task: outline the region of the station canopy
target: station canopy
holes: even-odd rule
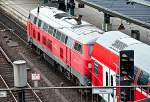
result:
[[[99,10],[100,11],[101,11],[110,15],[116,17],[123,19],[131,23],[133,23],[143,27],[146,28],[150,29],[150,0],[82,0],[80,1],[87,5]]]

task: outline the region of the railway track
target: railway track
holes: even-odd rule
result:
[[[43,57],[39,56],[31,49],[30,50],[27,42],[26,29],[12,18],[8,15],[4,13],[2,13],[0,17],[0,26],[5,26],[2,28],[0,28],[3,33],[1,36],[2,41],[3,39],[1,46],[3,46],[6,50],[7,53],[9,53],[10,57],[13,61],[19,59],[26,59],[26,60],[28,63],[27,68],[28,66],[31,70],[31,73],[37,72],[41,74],[42,75],[42,79],[39,83],[40,86],[47,86],[51,87],[56,86],[60,86],[60,83],[63,82],[63,85],[66,86],[74,86],[74,84],[73,84],[64,77],[64,75],[59,72],[55,70],[54,70],[56,66],[53,66],[48,63],[44,60],[43,61]],[[43,97],[44,102],[50,102],[48,101],[55,102],[92,102],[88,98],[82,97],[82,95],[77,92],[79,91],[75,90],[65,90],[61,89],[63,90],[56,90],[58,91],[50,90],[42,90],[41,92]],[[18,43],[18,46],[14,47],[12,47],[8,46],[7,41],[7,39],[10,39]],[[31,86],[33,86],[33,82],[31,82]],[[10,49],[12,50],[10,53]],[[17,55],[16,53],[17,51]]]
[[[12,62],[1,47],[0,48],[0,64],[1,62],[0,67],[0,82],[1,88],[5,88],[9,89],[14,87],[13,70],[13,64]],[[37,94],[32,90],[25,90],[25,101],[28,102],[43,102]],[[7,101],[12,102],[18,102],[18,98],[17,91],[9,91],[7,97],[8,98],[0,98],[0,101],[3,102]],[[30,88],[32,88],[29,83],[27,83],[27,87]]]

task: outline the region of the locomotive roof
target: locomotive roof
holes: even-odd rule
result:
[[[93,44],[98,37],[104,32],[91,24],[82,20],[81,19],[82,24],[78,25],[77,24],[76,20],[71,16],[64,12],[57,9],[57,8],[45,6],[46,7],[40,7],[39,14],[36,12],[38,11],[37,8],[31,11],[31,15],[32,13],[35,17],[36,16],[42,20],[43,21],[48,23],[46,24],[48,24],[56,29],[57,29],[64,34],[80,42],[80,43],[87,44],[91,44],[91,43]]]
[[[134,61],[136,66],[143,70],[147,72],[147,70],[150,75],[149,66],[150,68],[150,55],[149,50],[150,52],[150,46],[135,39],[121,32],[117,31],[109,31],[111,32],[107,32],[102,35],[103,36],[99,38],[96,42],[101,45],[110,50],[116,54],[119,55],[119,51],[124,50],[134,50]]]

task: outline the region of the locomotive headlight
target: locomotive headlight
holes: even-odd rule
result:
[[[90,63],[88,63],[88,67],[89,69],[92,68],[92,64]]]

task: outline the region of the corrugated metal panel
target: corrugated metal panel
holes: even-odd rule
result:
[[[144,25],[139,24],[139,25],[144,26],[147,28],[150,28],[150,6],[143,5],[138,3],[134,3],[133,5],[131,4],[127,4],[127,0],[81,0],[85,3],[86,1],[88,5],[91,6],[92,6],[98,9],[99,7],[100,9],[101,10],[105,12],[110,11],[108,12],[109,14],[112,10],[112,14],[110,15],[117,16],[123,19],[128,20],[134,23],[141,23]],[[150,0],[146,0],[149,1],[150,3]],[[120,17],[121,16],[123,17]]]

